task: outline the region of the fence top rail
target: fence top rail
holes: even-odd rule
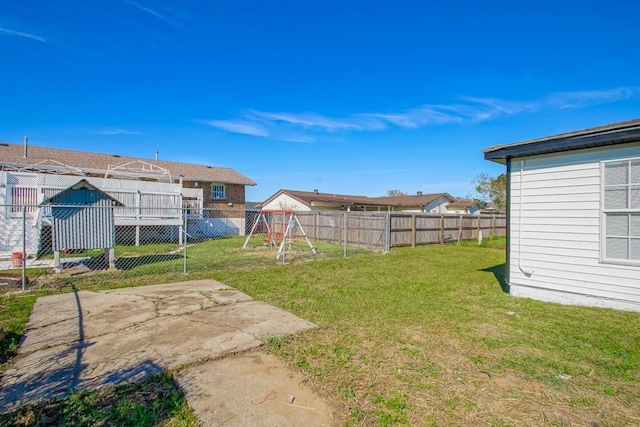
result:
[[[470,214],[448,213],[431,213],[417,212],[413,213],[407,212],[391,212],[391,217],[402,218],[422,217],[437,218],[443,217],[455,219],[460,217],[465,218],[473,219],[474,218],[503,218],[506,216],[503,214]]]

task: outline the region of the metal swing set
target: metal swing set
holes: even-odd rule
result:
[[[309,239],[297,216],[293,210],[261,210],[256,221],[253,225],[251,231],[247,237],[242,248],[243,250],[254,247],[252,243],[256,234],[261,234],[266,231],[263,241],[264,245],[273,248],[278,248],[276,259],[285,262],[285,258],[286,250],[291,249],[291,244],[301,238],[305,239],[313,254],[317,256],[317,250]],[[280,215],[282,219],[282,223],[276,230],[275,217]],[[295,229],[299,230],[299,233],[295,234]]]

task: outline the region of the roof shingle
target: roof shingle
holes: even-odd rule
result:
[[[87,173],[100,174],[106,173],[109,168],[134,162],[142,162],[168,170],[174,182],[181,175],[186,180],[193,181],[197,180],[224,183],[229,184],[256,185],[255,181],[230,168],[201,165],[114,155],[29,145],[27,151],[28,157],[24,157],[24,145],[17,144],[0,143],[0,166],[22,167],[32,165],[48,163],[50,168],[55,168],[56,162],[61,169],[65,165],[81,170]]]
[[[382,197],[372,197],[353,195],[334,194],[330,193],[311,192],[282,189],[261,205],[267,204],[270,200],[283,193],[287,194],[299,200],[309,206],[314,202],[327,203],[334,203],[349,206],[355,205],[403,207],[424,206],[441,196],[449,197],[451,200],[455,200],[446,193],[422,194],[422,195]]]

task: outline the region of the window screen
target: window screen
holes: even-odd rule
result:
[[[622,161],[608,162],[604,164],[604,209],[605,233],[605,260],[616,260],[640,262],[640,158]]]
[[[214,199],[225,199],[226,197],[226,187],[223,185],[212,185],[211,190],[211,198]]]

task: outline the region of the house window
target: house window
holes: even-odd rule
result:
[[[604,162],[604,181],[603,185],[604,199],[604,261],[619,261],[636,264],[640,264],[640,158],[622,161]]]
[[[211,186],[211,198],[214,199],[226,199],[226,186],[222,185],[215,185],[215,184]]]

